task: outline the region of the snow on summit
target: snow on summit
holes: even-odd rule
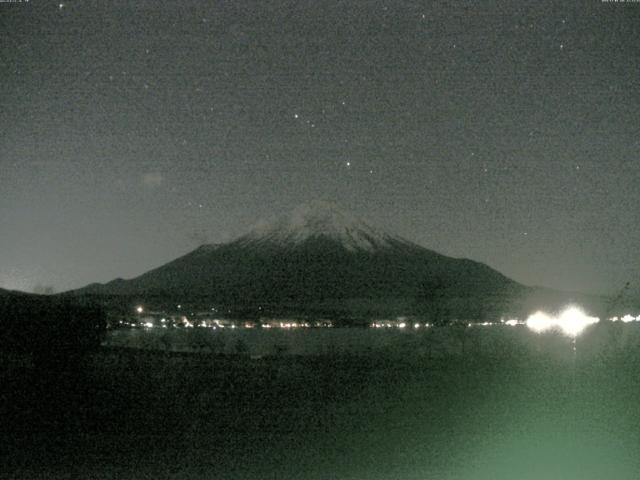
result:
[[[342,211],[333,203],[321,201],[316,201],[297,207],[288,215],[271,222],[263,222],[259,224],[249,233],[238,240],[243,243],[270,243],[286,245],[297,245],[313,238],[326,238],[338,242],[349,251],[363,250],[370,251],[391,246],[391,241],[406,241],[382,232],[349,213]]]

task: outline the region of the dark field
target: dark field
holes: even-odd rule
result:
[[[29,358],[6,357],[2,363],[2,478],[29,479],[467,479],[638,479],[640,472],[640,356],[633,348],[622,346],[599,355],[579,355],[574,361],[525,350],[496,354],[481,352],[434,357],[393,353],[370,355],[288,355],[251,359],[247,356],[173,353],[120,349],[104,349],[73,365],[35,368]]]

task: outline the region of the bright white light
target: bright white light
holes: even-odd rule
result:
[[[416,329],[420,328],[420,324],[419,323],[415,323],[414,326],[415,330]]]
[[[399,324],[398,323],[398,327],[402,329],[406,327],[406,323],[403,322]]]
[[[557,326],[557,321],[546,314],[542,312],[537,312],[532,315],[526,320],[526,324],[528,328],[538,333],[540,333],[551,329]]]
[[[136,312],[139,313],[143,313],[144,310],[142,306],[138,306],[136,309]]]
[[[504,323],[509,326],[514,326],[518,325],[518,320],[512,319],[505,321]]]
[[[152,322],[147,322],[143,325],[145,325],[145,327],[149,328],[153,328],[153,326],[154,326]]]
[[[587,326],[599,322],[598,318],[588,316],[578,308],[574,307],[570,307],[562,313],[558,319],[558,324],[564,333],[570,336],[578,336]]]
[[[624,315],[621,319],[622,322],[627,323],[634,321],[635,321],[635,319],[632,315],[626,314],[628,315]]]
[[[527,327],[536,332],[540,333],[551,329],[558,328],[565,334],[569,336],[575,337],[581,333],[586,327],[599,321],[598,318],[588,316],[577,307],[569,307],[557,317],[552,317],[542,312],[537,312],[529,317],[526,322]]]

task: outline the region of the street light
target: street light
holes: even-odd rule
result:
[[[588,326],[599,322],[599,318],[587,316],[581,309],[574,306],[570,306],[563,311],[559,316],[553,317],[539,311],[530,316],[525,323],[529,329],[537,333],[541,333],[553,329],[559,330],[567,336],[571,338],[572,362],[573,363],[572,376],[575,376],[577,350],[576,339]]]
[[[587,327],[592,324],[599,322],[599,318],[587,316],[583,311],[573,306],[566,309],[557,317],[553,317],[543,312],[539,311],[529,316],[525,323],[527,327],[537,333],[541,333],[548,330],[555,329],[559,329],[566,335],[575,339]]]
[[[588,326],[599,322],[599,318],[587,316],[586,314],[576,307],[570,307],[563,312],[558,319],[558,323],[560,327],[565,334],[574,338],[580,334]]]
[[[541,333],[545,331],[549,330],[555,327],[556,325],[555,319],[544,313],[539,311],[529,316],[525,323],[527,327],[537,333]]]

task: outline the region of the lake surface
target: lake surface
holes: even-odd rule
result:
[[[637,480],[640,469],[640,332],[637,324],[593,325],[577,339],[575,354],[572,339],[558,333],[534,334],[523,327],[438,328],[431,331],[356,329],[246,330],[220,331],[193,329],[135,329],[110,332],[106,346],[135,348],[104,348],[84,359],[73,372],[40,371],[27,363],[0,364],[3,384],[12,386],[0,403],[0,419],[5,437],[0,449],[1,479],[56,480],[75,478],[106,479],[351,480],[603,480]]]
[[[571,359],[573,355],[573,339],[557,331],[552,331],[539,334],[531,331],[524,326],[477,326],[468,327],[392,328],[387,329],[361,328],[232,329],[182,328],[135,328],[110,331],[104,345],[115,347],[126,347],[179,352],[232,353],[244,353],[254,356],[276,355],[389,354],[434,357],[445,357],[455,355],[503,355],[518,351],[549,356],[560,359]],[[640,324],[608,323],[588,327],[576,340],[576,353],[583,357],[597,356],[605,354],[616,349],[640,347]]]
[[[18,426],[0,451],[0,478],[46,480],[89,478],[95,480],[120,479],[339,480],[603,480],[637,480],[640,469],[640,375],[640,354],[625,347],[604,358],[580,358],[574,363],[556,362],[551,357],[518,351],[499,357],[474,354],[431,359],[418,356],[377,355],[275,356],[256,360],[236,355],[193,355],[138,349],[103,349],[85,363],[79,377],[47,379],[28,401],[11,402],[4,427],[23,415],[28,429]],[[33,421],[29,405],[38,405],[34,411],[42,415],[44,403],[51,412],[47,420],[66,418],[62,427],[47,431]],[[34,389],[32,381],[22,391]],[[365,334],[345,331],[344,335]]]

